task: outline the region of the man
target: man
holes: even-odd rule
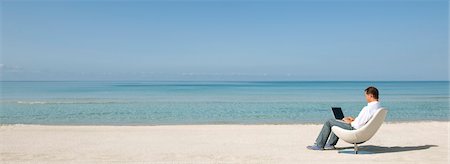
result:
[[[377,88],[370,86],[365,91],[365,95],[368,105],[364,107],[356,118],[348,117],[343,118],[342,120],[330,119],[324,124],[322,129],[319,135],[316,140],[315,144],[311,146],[307,146],[308,149],[313,150],[335,149],[335,145],[337,144],[339,138],[335,134],[331,132],[331,127],[336,126],[340,127],[344,129],[351,130],[358,129],[365,125],[370,119],[381,107],[378,101],[379,97],[379,93]],[[328,144],[326,142],[329,137]]]

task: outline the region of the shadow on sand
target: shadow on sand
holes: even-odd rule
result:
[[[431,145],[413,146],[399,146],[389,147],[379,146],[369,145],[365,145],[363,146],[359,146],[359,151],[369,152],[368,153],[368,154],[372,154],[389,153],[402,152],[419,150],[423,150],[428,149],[432,147],[439,147],[436,145]],[[342,148],[337,148],[337,150],[352,149],[353,151],[353,147],[340,147]]]

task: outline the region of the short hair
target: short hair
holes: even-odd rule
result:
[[[379,92],[377,88],[373,86],[369,86],[369,87],[365,89],[365,93],[368,94],[374,95],[373,96],[374,98],[378,100],[379,98]]]

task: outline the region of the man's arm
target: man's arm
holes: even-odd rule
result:
[[[346,117],[342,119],[345,123],[352,124],[350,123],[354,121],[354,118],[350,117]]]

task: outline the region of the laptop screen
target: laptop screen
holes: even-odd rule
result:
[[[339,120],[342,120],[344,117],[342,110],[340,107],[332,107],[332,110],[335,118]]]

